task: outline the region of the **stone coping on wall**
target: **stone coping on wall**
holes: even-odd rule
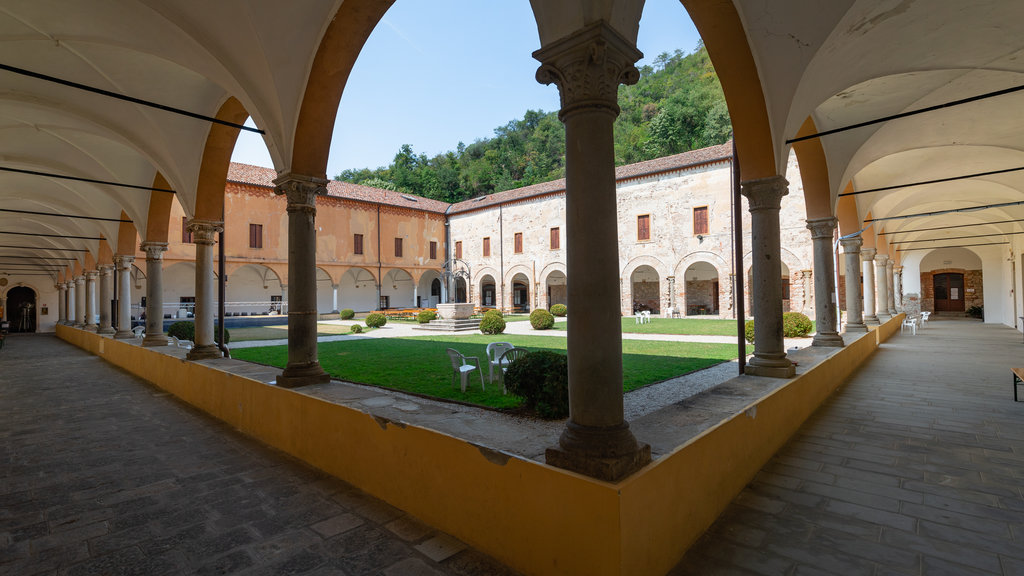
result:
[[[741,376],[679,404],[670,406],[632,422],[637,437],[655,446],[659,457],[639,472],[616,484],[601,482],[415,423],[413,415],[398,420],[267,384],[271,369],[233,361],[188,362],[179,357],[177,348],[141,348],[136,342],[115,340],[65,326],[58,326],[58,336],[144,378],[243,432],[342,479],[459,538],[525,574],[652,575],[665,573],[808,417],[881,343],[898,330],[903,316],[899,316],[865,334],[848,335],[847,346],[839,349],[806,349],[792,354],[799,364],[796,377],[786,380]]]

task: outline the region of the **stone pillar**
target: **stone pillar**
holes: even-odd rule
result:
[[[886,268],[888,257],[884,255],[876,255],[875,259],[876,273],[877,316],[880,324],[892,319],[888,309],[889,293],[889,286],[887,281]]]
[[[216,297],[214,267],[214,252],[213,247],[216,241],[216,236],[223,228],[223,222],[193,219],[188,222],[188,228],[193,234],[193,240],[196,245],[196,256],[195,289],[196,299],[194,316],[195,338],[194,345],[187,355],[187,359],[194,360],[221,358],[223,355],[215,342],[214,327],[214,317],[216,308],[214,302]]]
[[[319,364],[317,354],[316,248],[315,199],[317,194],[326,194],[327,180],[286,172],[274,180],[276,194],[286,196],[288,219],[288,362],[281,375],[277,376],[277,386],[291,388],[330,381],[330,377]]]
[[[104,265],[99,267],[99,315],[100,321],[98,329],[99,333],[105,335],[114,335],[115,331],[112,325],[111,312],[111,303],[113,296],[113,266],[109,265]]]
[[[98,275],[98,271],[94,270],[86,271],[86,305],[85,324],[84,329],[93,332],[98,332],[98,325],[96,319],[97,283]]]
[[[85,285],[87,281],[84,274],[75,279],[75,285],[76,304],[75,308],[76,312],[74,327],[79,328],[84,328],[87,323],[87,311],[86,300],[87,290]]]
[[[56,284],[55,288],[58,290],[58,324],[63,325],[67,323],[67,307],[66,305],[67,289],[66,283],[62,282]]]
[[[865,248],[861,250],[863,273],[863,284],[864,320],[865,324],[879,324],[879,319],[876,314],[875,299],[875,287],[874,260],[876,253],[876,249],[872,248]]]
[[[640,78],[634,64],[642,55],[632,43],[620,36],[602,19],[533,53],[542,64],[537,73],[537,81],[558,86],[561,104],[559,117],[565,126],[566,150],[566,207],[568,302],[574,320],[568,324],[569,390],[570,417],[556,447],[547,448],[546,463],[608,481],[622,479],[651,461],[650,447],[637,441],[624,418],[619,282],[616,189],[614,167],[613,125],[618,114],[617,95],[619,83],[633,84]]]
[[[118,292],[117,308],[118,312],[118,323],[117,330],[114,336],[117,339],[130,339],[135,337],[132,331],[131,312],[131,271],[134,255],[119,255],[114,257],[114,261],[117,274]]]
[[[894,277],[894,269],[895,263],[893,259],[889,259],[886,264],[886,282],[888,294],[888,300],[887,305],[890,316],[897,315],[895,295],[896,291]]]
[[[665,279],[667,280],[669,297],[668,300],[668,306],[671,307],[674,311],[679,312],[676,304],[677,300],[676,289],[676,278],[673,276],[669,276]]]
[[[795,367],[786,356],[784,345],[782,317],[781,245],[779,212],[782,197],[788,194],[788,182],[781,175],[741,182],[741,192],[748,200],[751,218],[752,282],[750,289],[752,296],[752,314],[755,320],[754,356],[746,363],[745,373],[750,375],[786,378],[795,375]]]
[[[77,311],[77,293],[75,281],[76,280],[72,279],[66,282],[67,290],[67,316],[66,325],[73,326],[77,323],[77,319],[76,315]]]
[[[146,296],[146,327],[143,347],[167,346],[169,338],[163,333],[163,297],[162,274],[162,253],[167,250],[167,243],[145,241],[139,246],[146,254],[146,273],[147,277]]]
[[[338,303],[338,290],[339,284],[332,284],[332,312],[339,312]]]
[[[861,272],[860,251],[863,239],[859,236],[840,239],[844,251],[846,282],[846,298],[848,317],[845,332],[867,332],[867,327],[863,320],[862,297],[860,287],[860,276]]]
[[[894,288],[895,308],[898,313],[904,311],[903,297],[902,276],[903,266],[896,266],[894,269]]]
[[[835,285],[833,249],[833,239],[838,219],[832,217],[807,220],[807,227],[811,232],[813,247],[813,269],[815,313],[817,330],[812,341],[812,346],[833,347],[844,347],[844,341],[838,333],[835,300],[832,296]]]

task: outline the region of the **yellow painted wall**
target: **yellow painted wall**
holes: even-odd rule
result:
[[[549,575],[628,576],[664,575],[771,457],[832,392],[899,327],[903,314],[850,344],[742,412],[726,420],[615,486],[532,461],[489,450],[435,431],[384,420],[362,412],[120,341],[65,326],[57,326],[57,336],[137,375],[249,435],[340,478],[457,537],[525,574]]]

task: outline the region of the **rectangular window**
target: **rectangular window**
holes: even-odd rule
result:
[[[455,258],[460,259],[462,258],[462,242],[458,240],[455,244]]]
[[[560,250],[560,228],[554,227],[550,229],[550,250]]]
[[[514,234],[514,253],[523,253],[523,233],[518,232]]]
[[[353,250],[354,254],[361,255],[364,253],[363,248],[363,234],[354,234],[353,246]]]
[[[394,243],[395,251],[395,257],[400,259],[403,255],[403,238],[395,238],[395,245]]]
[[[706,207],[695,207],[693,210],[693,233],[696,235],[705,235],[709,233],[708,212],[708,208]]]
[[[191,232],[188,227],[188,221],[187,217],[182,217],[182,243],[193,243],[193,237]]]
[[[650,215],[641,215],[637,217],[637,237],[638,241],[645,241],[650,240]]]
[[[431,241],[429,244],[429,259],[433,260],[437,259],[437,245],[436,241]]]
[[[482,253],[483,257],[489,257],[491,252],[490,247],[490,238],[486,236],[483,240],[483,244]]]
[[[263,228],[262,224],[250,224],[249,235],[249,247],[259,249],[263,248]]]

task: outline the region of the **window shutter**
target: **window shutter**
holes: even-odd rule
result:
[[[550,229],[550,247],[552,250],[556,250],[560,249],[560,228],[556,227]]]
[[[650,240],[650,219],[649,215],[642,215],[638,217],[638,240]]]
[[[709,234],[708,211],[708,207],[699,207],[694,209],[693,213],[694,217],[694,234]]]
[[[400,259],[403,255],[403,238],[395,238],[395,257]]]

